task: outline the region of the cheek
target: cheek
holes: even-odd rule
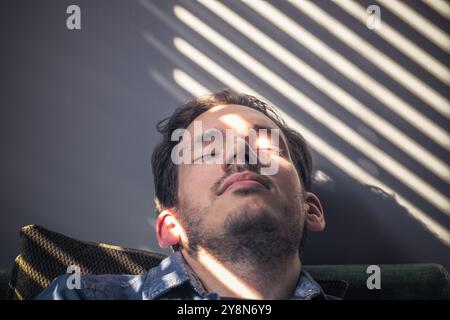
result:
[[[211,198],[211,187],[220,177],[220,168],[216,165],[187,165],[179,167],[178,176],[179,174],[179,181],[178,196],[181,202],[188,200],[192,203],[203,203]]]
[[[288,160],[282,159],[279,163],[279,170],[276,178],[279,182],[280,187],[288,193],[288,194],[292,194],[295,189],[295,193],[301,193],[302,189],[299,176],[296,170],[294,165]]]

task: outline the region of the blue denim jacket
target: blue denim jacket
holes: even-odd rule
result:
[[[186,262],[180,252],[175,252],[163,260],[159,265],[140,275],[81,275],[81,289],[71,289],[67,287],[67,281],[71,274],[59,276],[42,292],[35,299],[53,300],[106,299],[139,300],[166,299],[211,300],[226,299],[215,293],[207,293],[200,281]],[[291,299],[298,300],[326,299],[330,297],[325,295],[320,286],[306,271],[302,271],[294,293]]]

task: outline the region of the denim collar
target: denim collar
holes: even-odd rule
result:
[[[147,274],[143,289],[144,299],[157,299],[164,294],[184,284],[189,283],[197,296],[203,299],[221,299],[216,293],[207,293],[203,288],[201,282],[183,258],[182,253],[178,251],[166,257],[158,266],[151,269]],[[298,282],[291,299],[296,300],[310,300],[320,296],[325,296],[320,286],[307,272],[302,270]]]
[[[325,298],[326,296],[321,287],[312,277],[308,272],[302,270],[291,300],[311,300],[317,297],[321,297]]]

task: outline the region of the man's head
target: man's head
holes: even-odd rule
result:
[[[156,194],[156,203],[159,214],[156,226],[158,241],[162,247],[178,245],[193,256],[203,249],[223,259],[235,262],[244,259],[249,259],[256,263],[267,263],[269,258],[273,260],[298,251],[305,231],[321,231],[325,225],[322,208],[319,199],[310,192],[312,161],[307,145],[300,134],[288,128],[272,107],[255,97],[226,90],[195,99],[177,109],[171,117],[160,122],[157,127],[164,139],[154,150],[152,160]],[[200,121],[204,133],[210,130],[225,132],[228,128],[244,138],[252,130],[264,129],[270,134],[271,130],[279,130],[279,140],[276,146],[266,145],[262,153],[256,152],[258,158],[263,156],[277,162],[277,172],[271,175],[261,175],[261,168],[265,166],[259,161],[252,164],[249,160],[249,154],[260,149],[258,138],[251,141],[246,138],[245,161],[224,161],[229,154],[222,150],[212,150],[216,153],[223,154],[224,163],[190,163],[174,164],[171,157],[172,151],[179,141],[172,141],[172,134],[177,129],[186,129],[190,137],[196,137],[194,121]],[[231,155],[237,153],[237,149],[233,149]]]

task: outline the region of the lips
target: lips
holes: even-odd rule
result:
[[[267,178],[261,176],[250,172],[246,172],[244,173],[238,173],[233,175],[226,180],[225,181],[219,191],[219,195],[223,194],[223,193],[229,189],[236,187],[236,188],[241,187],[249,187],[261,185],[267,189],[270,189],[270,183]]]

